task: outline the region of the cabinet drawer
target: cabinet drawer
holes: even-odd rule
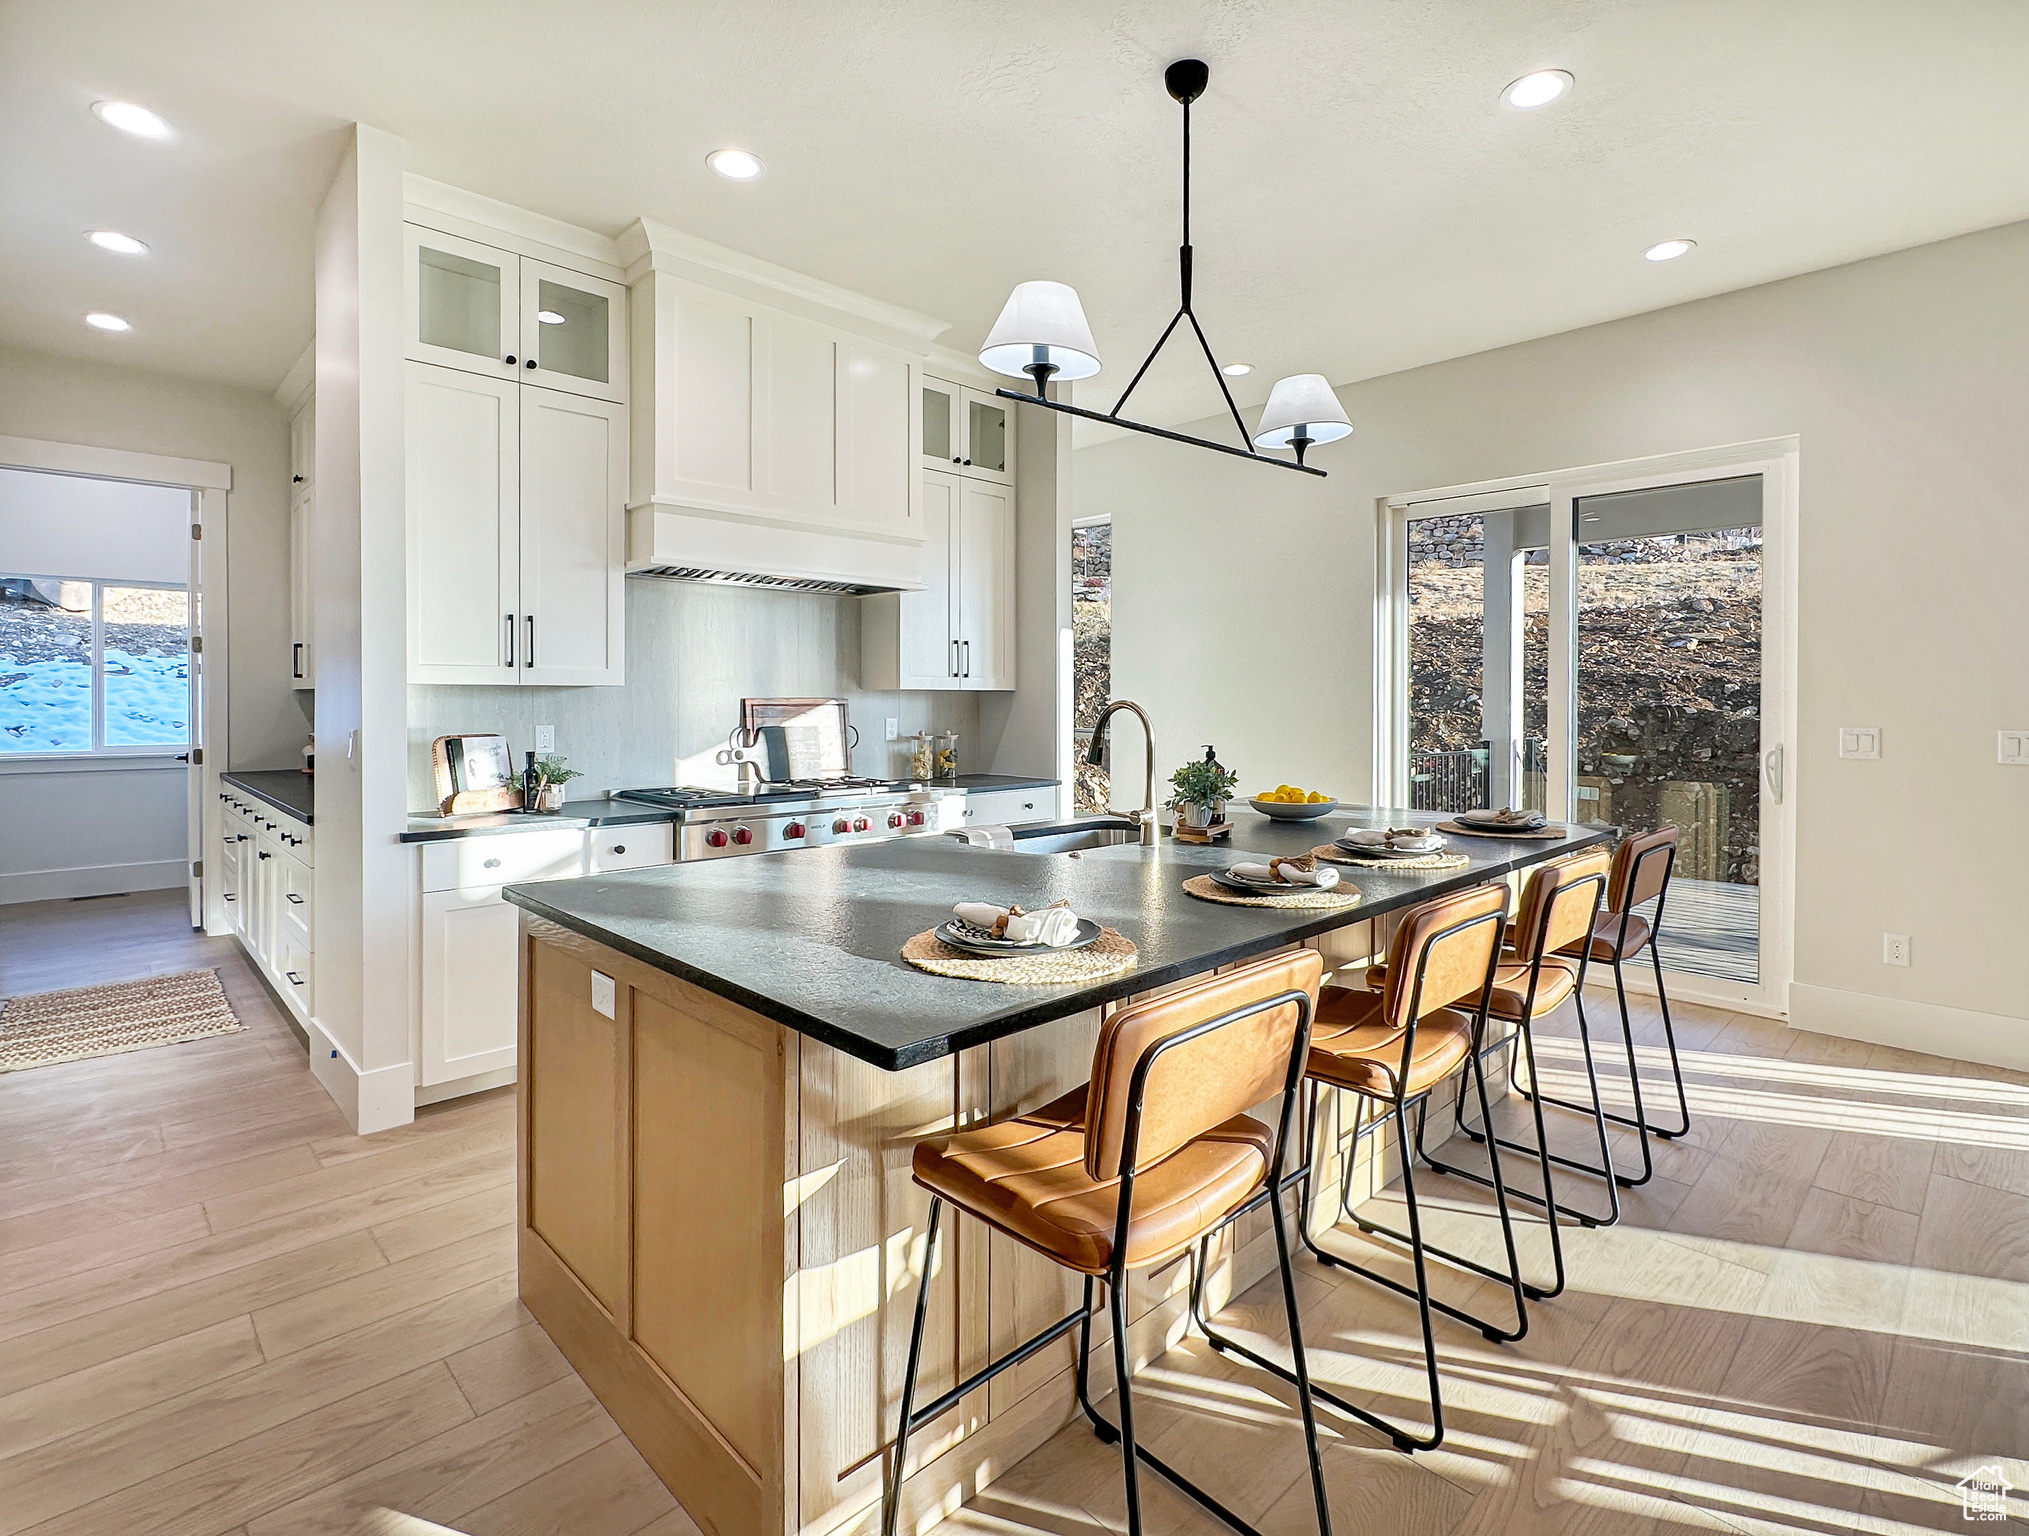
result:
[[[673,825],[668,823],[651,824],[595,829],[588,836],[588,870],[593,874],[656,866],[673,862]]]
[[[991,825],[1011,825],[1053,819],[1057,813],[1057,786],[1041,787],[986,792],[970,791],[966,796],[962,823],[970,826]]]
[[[314,1011],[312,956],[307,944],[299,944],[291,935],[276,945],[273,964],[283,986],[284,993],[308,1014]]]
[[[583,830],[562,830],[482,836],[425,844],[422,851],[423,889],[427,892],[480,889],[522,882],[575,877],[583,873],[585,846]]]

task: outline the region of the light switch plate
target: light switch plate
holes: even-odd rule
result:
[[[1839,757],[1843,759],[1878,760],[1881,756],[1881,729],[1877,727],[1846,727],[1839,730]]]
[[[540,725],[537,729],[536,749],[539,753],[546,754],[553,753],[555,749],[555,731],[553,725]]]
[[[2003,730],[1998,733],[1997,761],[2003,765],[2029,766],[2029,730]]]
[[[1883,963],[1891,966],[1906,967],[1910,965],[1911,941],[1909,936],[1896,934],[1883,933]]]
[[[591,1001],[595,1011],[610,1019],[616,1017],[616,990],[614,978],[594,970],[591,974]]]

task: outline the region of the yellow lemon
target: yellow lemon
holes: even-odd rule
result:
[[[1307,803],[1325,803],[1329,801],[1329,797],[1320,792],[1312,791],[1307,797]]]

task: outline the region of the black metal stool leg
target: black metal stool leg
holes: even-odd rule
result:
[[[883,1536],[894,1536],[899,1513],[899,1503],[925,1323],[943,1201],[933,1196],[929,1212],[923,1273],[919,1288],[903,1385],[899,1425],[894,1447],[892,1470],[885,1487],[882,1527]]]
[[[1688,1131],[1690,1123],[1687,1100],[1660,961],[1656,932],[1652,929],[1648,944],[1656,979],[1658,998],[1680,1113],[1680,1126],[1674,1130],[1654,1128],[1656,1134],[1667,1139],[1681,1136]],[[1661,917],[1659,908],[1656,921],[1659,928]]]
[[[1142,1536],[1131,1384],[1132,1368],[1127,1344],[1124,1294],[1125,1273],[1117,1269],[1108,1279],[1109,1309],[1116,1366],[1119,1407],[1118,1437],[1122,1452],[1128,1528],[1128,1536]]]

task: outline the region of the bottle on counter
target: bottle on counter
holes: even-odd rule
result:
[[[523,775],[523,809],[532,811],[539,808],[541,781],[536,766],[537,753],[529,750],[525,755],[525,767]]]

